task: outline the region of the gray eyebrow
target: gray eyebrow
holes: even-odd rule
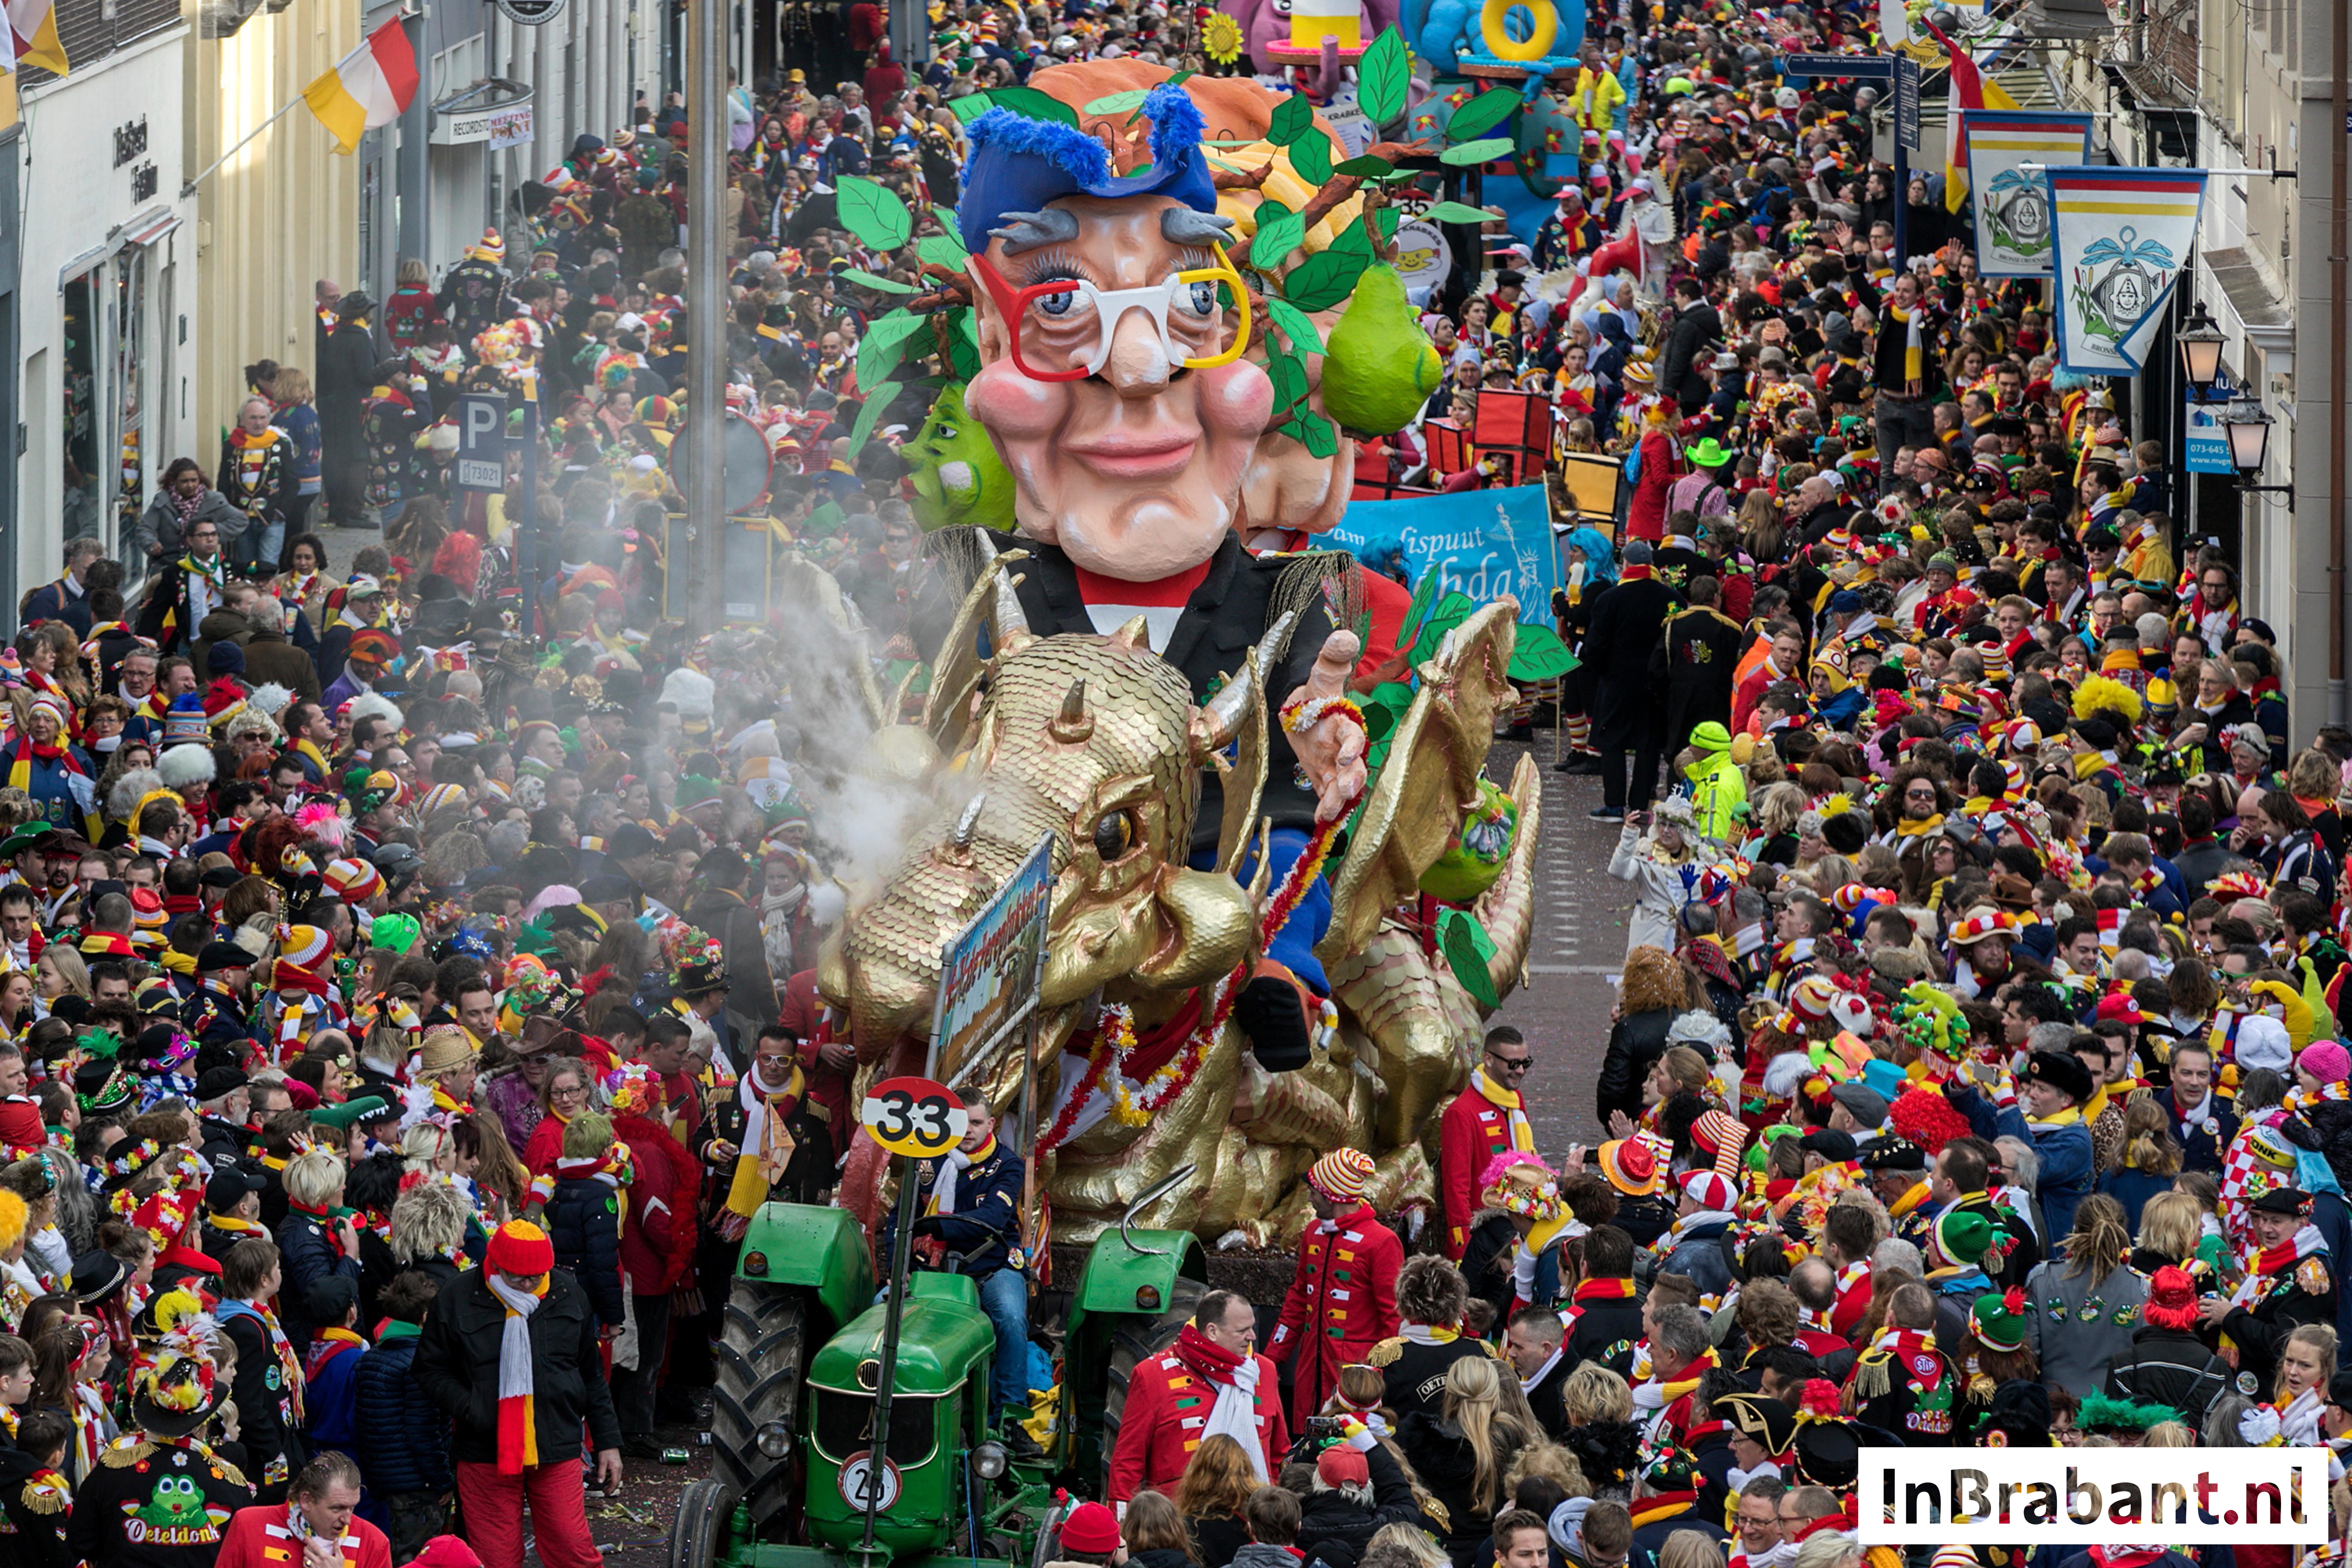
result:
[[[1210,246],[1225,239],[1234,220],[1220,214],[1199,212],[1189,207],[1174,206],[1162,211],[1161,226],[1163,238],[1172,244],[1182,246]]]
[[[1009,256],[1051,245],[1074,242],[1079,234],[1076,216],[1065,208],[1050,207],[1036,212],[1007,212],[1002,216],[1008,221],[988,233],[1003,240],[1005,253]]]

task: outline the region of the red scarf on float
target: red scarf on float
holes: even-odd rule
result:
[[[1187,1322],[1171,1349],[1188,1368],[1213,1384],[1222,1386],[1232,1385],[1243,1357],[1211,1342],[1192,1325]]]

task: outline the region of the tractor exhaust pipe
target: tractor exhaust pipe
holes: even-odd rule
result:
[[[1139,1256],[1151,1257],[1170,1256],[1171,1249],[1143,1247],[1132,1239],[1130,1230],[1134,1217],[1142,1209],[1191,1179],[1197,1168],[1196,1163],[1186,1163],[1130,1203],[1123,1213],[1119,1224],[1120,1240],[1133,1252]]]

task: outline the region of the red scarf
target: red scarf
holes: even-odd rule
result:
[[[1571,1300],[1578,1304],[1592,1301],[1632,1300],[1634,1295],[1633,1281],[1630,1277],[1621,1278],[1599,1278],[1583,1280],[1574,1287]]]
[[[367,1348],[365,1340],[353,1331],[341,1327],[327,1327],[320,1329],[304,1370],[305,1384],[314,1382],[326,1365],[341,1355]]]
[[[1214,1384],[1221,1386],[1231,1385],[1243,1359],[1240,1355],[1214,1343],[1188,1322],[1172,1347],[1175,1353],[1190,1370]]]
[[[1647,563],[1624,564],[1620,570],[1619,582],[1639,581],[1650,578],[1653,574],[1653,567]]]

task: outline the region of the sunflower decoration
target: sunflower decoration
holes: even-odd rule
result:
[[[1202,24],[1201,37],[1203,49],[1209,59],[1222,68],[1230,69],[1241,57],[1244,46],[1244,37],[1238,22],[1232,16],[1220,10],[1211,12]]]

